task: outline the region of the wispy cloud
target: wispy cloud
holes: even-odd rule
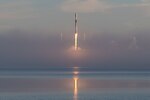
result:
[[[0,29],[3,30],[8,30],[12,28],[15,28],[19,26],[17,23],[20,23],[21,20],[22,22],[28,20],[30,20],[34,18],[35,18],[39,17],[37,15],[39,14],[35,11],[38,10],[34,8],[33,3],[32,1],[26,0],[14,0],[12,1],[0,1],[0,19],[2,23],[0,25]]]
[[[0,4],[0,19],[4,20],[8,20],[11,19],[9,20],[16,19],[25,19],[23,18],[33,17],[33,10],[34,10],[32,6],[32,2],[27,0],[26,1],[22,0],[14,0],[13,2],[9,1],[10,2],[4,2]]]
[[[61,11],[62,10],[66,12],[76,12],[74,11],[79,12],[87,13],[94,12],[103,12],[108,10],[117,8],[134,7],[138,7],[143,9],[144,8],[150,8],[150,0],[141,0],[141,1],[137,3],[138,2],[134,3],[116,4],[109,1],[99,0],[66,0],[62,3],[61,7]]]
[[[105,2],[97,0],[65,0],[65,2],[63,2],[62,6],[61,4],[61,8],[63,11],[72,12],[76,12],[74,11],[81,12],[89,12],[104,11],[106,9],[110,8],[110,5]]]
[[[149,16],[150,14],[150,0],[141,0],[141,7],[142,9],[145,13],[146,14]]]

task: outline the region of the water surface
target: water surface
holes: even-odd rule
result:
[[[145,100],[150,100],[150,72],[146,71],[102,71],[95,68],[84,68],[75,67],[71,68],[52,68],[48,70],[1,70],[0,73],[0,100],[92,100]]]

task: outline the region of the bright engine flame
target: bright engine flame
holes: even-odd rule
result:
[[[78,49],[78,33],[75,33],[75,45],[74,46],[76,52]]]

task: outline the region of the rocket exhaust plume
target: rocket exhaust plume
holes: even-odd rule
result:
[[[75,38],[74,43],[74,48],[76,52],[78,49],[78,33],[77,20],[77,14],[75,12],[75,29],[74,40]]]

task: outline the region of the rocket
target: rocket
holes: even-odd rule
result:
[[[78,22],[77,18],[77,14],[75,12],[75,33],[79,33],[76,31],[78,31],[77,22]]]
[[[75,31],[74,38],[75,36],[74,40],[75,38],[74,43],[74,48],[76,52],[78,49],[78,31],[77,22],[78,22],[77,18],[77,14],[75,12]]]

